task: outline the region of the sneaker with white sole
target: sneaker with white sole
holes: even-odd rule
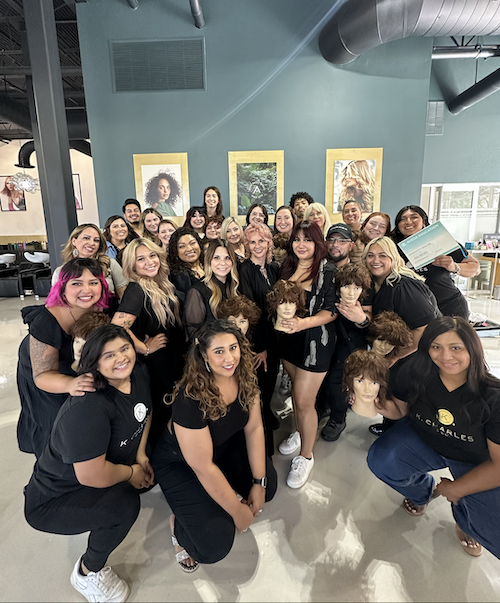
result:
[[[121,603],[126,601],[129,595],[130,589],[126,582],[119,577],[108,565],[97,572],[90,572],[85,576],[80,573],[81,557],[76,563],[72,572],[70,580],[73,587],[87,599],[90,603]]]
[[[295,431],[290,434],[286,439],[282,441],[278,447],[279,452],[284,455],[289,455],[293,453],[298,450],[301,446],[301,437],[299,432]]]
[[[314,465],[314,458],[312,455],[310,460],[300,455],[292,460],[290,471],[287,478],[287,485],[291,488],[301,488],[306,482]]]

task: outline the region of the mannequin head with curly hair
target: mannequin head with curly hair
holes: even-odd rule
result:
[[[221,302],[218,311],[219,318],[228,320],[242,331],[250,341],[252,335],[261,315],[259,307],[252,301],[245,296],[240,295],[229,298]]]
[[[368,328],[368,339],[371,343],[373,352],[382,357],[389,359],[396,355],[400,348],[408,347],[413,343],[413,338],[410,329],[406,323],[397,313],[390,311],[384,311],[374,317]]]
[[[219,387],[221,377],[234,379],[238,388],[238,401],[244,409],[248,411],[258,398],[259,392],[254,367],[254,355],[251,350],[249,342],[241,330],[226,320],[217,319],[203,324],[196,332],[191,346],[187,355],[184,373],[182,378],[175,388],[172,397],[173,401],[181,391],[185,396],[197,400],[204,417],[213,420],[221,419],[227,412],[227,406],[222,397]],[[233,368],[229,371],[223,367],[223,363],[231,362]]]
[[[282,321],[292,319],[295,315],[302,316],[306,315],[306,301],[305,292],[298,282],[288,280],[278,280],[271,291],[267,295],[267,301],[269,316],[276,319],[275,324],[275,329],[281,331],[288,331],[282,324]]]
[[[367,268],[363,265],[359,264],[350,263],[341,267],[335,275],[335,285],[340,294],[341,300],[350,305],[354,305],[358,299],[361,303],[365,299],[367,292],[371,285],[371,275]]]

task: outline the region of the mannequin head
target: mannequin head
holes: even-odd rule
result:
[[[279,280],[275,285],[271,292],[269,292],[267,296],[269,315],[276,318],[275,329],[285,331],[282,325],[283,320],[293,318],[296,314],[300,316],[305,313],[305,293],[301,286],[297,283],[292,281]]]
[[[218,310],[218,317],[227,320],[237,326],[248,339],[251,339],[252,334],[258,322],[261,315],[261,311],[255,303],[246,297],[241,295],[228,298],[221,303]]]
[[[348,305],[355,305],[358,300],[362,302],[366,295],[367,290],[371,287],[371,279],[370,274],[366,267],[360,264],[353,264],[349,263],[339,269],[335,276],[335,281],[336,287],[340,294],[341,300]]]
[[[407,325],[397,313],[388,311],[385,311],[374,317],[368,328],[368,338],[372,346],[372,351],[379,356],[389,359],[397,353],[399,349],[410,346],[413,341],[411,331]]]
[[[74,361],[71,366],[74,371],[78,373],[82,350],[86,341],[92,332],[101,326],[104,326],[109,324],[111,320],[109,315],[99,312],[93,311],[84,314],[76,321],[71,330],[71,335],[73,338],[73,351]]]
[[[375,416],[378,412],[374,402],[376,402],[383,407],[386,397],[388,378],[388,367],[386,361],[371,351],[361,350],[357,350],[349,356],[344,365],[343,384],[343,388],[349,395],[353,411],[362,416],[371,417]]]

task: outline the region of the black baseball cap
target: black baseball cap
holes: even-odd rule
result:
[[[353,237],[352,230],[350,226],[344,223],[338,223],[331,226],[328,231],[326,238],[326,240],[330,240],[333,236],[334,233],[338,233],[342,235],[344,239],[348,239],[352,241]]]

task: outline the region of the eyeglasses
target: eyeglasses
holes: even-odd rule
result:
[[[340,244],[344,244],[352,242],[350,239],[328,238],[330,239],[327,239],[327,242],[330,242]]]

